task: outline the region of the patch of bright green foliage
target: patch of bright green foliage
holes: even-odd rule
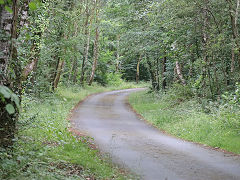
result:
[[[16,108],[19,108],[19,105],[20,101],[17,95],[12,92],[8,87],[0,85],[0,102],[1,100],[4,104],[7,100],[9,100],[15,104]],[[8,113],[10,114],[14,114],[16,112],[15,108],[12,104],[8,103],[5,107]]]
[[[190,141],[197,142],[211,146],[215,148],[216,147],[240,154],[240,106],[237,101],[240,97],[235,97],[238,91],[237,89],[235,95],[226,95],[230,100],[224,101],[228,98],[224,97],[220,102],[213,102],[201,99],[193,98],[193,94],[189,88],[178,85],[173,88],[166,93],[165,92],[157,93],[149,93],[148,91],[138,92],[130,95],[129,101],[133,108],[143,116],[147,120],[160,129],[176,136]]]
[[[110,162],[100,157],[98,151],[91,148],[87,142],[80,139],[69,132],[70,123],[67,119],[71,109],[81,100],[90,94],[106,91],[136,87],[136,84],[126,83],[122,83],[120,87],[108,87],[108,88],[95,85],[90,87],[81,88],[77,86],[73,87],[59,87],[55,93],[50,93],[42,95],[41,98],[33,97],[28,95],[23,97],[22,104],[22,110],[19,122],[19,132],[16,138],[16,142],[12,148],[7,151],[1,150],[0,152],[0,179],[65,179],[84,179],[93,177],[97,179],[130,179],[117,168],[113,166]]]

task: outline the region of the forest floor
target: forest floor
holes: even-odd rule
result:
[[[86,136],[93,137],[97,147],[116,163],[123,167],[128,168],[137,174],[139,174],[141,179],[164,179],[173,180],[190,179],[195,180],[210,179],[208,180],[217,179],[240,179],[240,157],[219,151],[212,150],[208,148],[167,135],[158,130],[139,118],[129,107],[127,102],[127,98],[130,93],[140,90],[133,89],[129,90],[124,90],[102,93],[90,97],[83,102],[74,110],[71,122],[75,130],[79,131]],[[147,97],[146,93],[143,97]]]

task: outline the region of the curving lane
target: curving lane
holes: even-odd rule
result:
[[[110,155],[113,161],[123,167],[127,168],[140,175],[141,179],[152,180],[240,180],[240,157],[231,155],[216,151],[204,148],[193,143],[174,138],[162,133],[149,125],[137,117],[135,113],[131,111],[127,105],[127,98],[130,93],[143,89],[130,89],[128,90],[122,90],[103,93],[91,96],[75,109],[71,122],[73,127],[86,135],[93,137],[100,150]]]

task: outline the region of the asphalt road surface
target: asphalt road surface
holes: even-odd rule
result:
[[[93,137],[100,150],[105,153],[109,154],[113,161],[121,166],[129,169],[139,175],[141,179],[152,180],[240,180],[240,157],[209,149],[199,145],[181,140],[167,135],[152,127],[137,117],[137,116],[127,105],[127,96],[131,93],[142,89],[131,89],[129,90],[122,90],[104,93],[91,96],[76,108],[72,118],[72,126],[84,134]]]

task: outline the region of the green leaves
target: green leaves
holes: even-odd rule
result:
[[[34,11],[35,10],[38,8],[38,3],[40,3],[36,0],[35,1],[31,1],[29,4],[29,6],[30,10]],[[13,11],[9,6],[5,5],[5,10],[9,12],[9,13],[13,13]],[[1,5],[5,4],[4,0],[0,0],[0,5]]]
[[[35,1],[33,1],[29,3],[29,8],[34,11],[35,10],[37,9],[37,5]]]
[[[0,86],[0,94],[4,96],[2,97],[9,99],[11,97],[11,93],[10,89],[9,89],[5,86]]]
[[[13,11],[10,7],[6,6],[5,7],[5,11],[6,9],[9,13],[13,13]]]
[[[41,3],[41,1],[39,0],[33,0],[30,2],[29,2],[28,6],[29,4],[29,9],[33,11],[37,10],[39,7]]]
[[[15,109],[13,105],[11,104],[7,104],[5,108],[6,108],[7,112],[11,115],[15,113]]]
[[[20,105],[20,101],[17,95],[12,92],[8,87],[4,86],[1,85],[0,88],[0,97],[2,102],[6,103],[6,101],[9,102],[9,100],[15,104],[18,109]],[[5,108],[10,115],[14,114],[16,111],[13,105],[9,103],[8,103]]]

